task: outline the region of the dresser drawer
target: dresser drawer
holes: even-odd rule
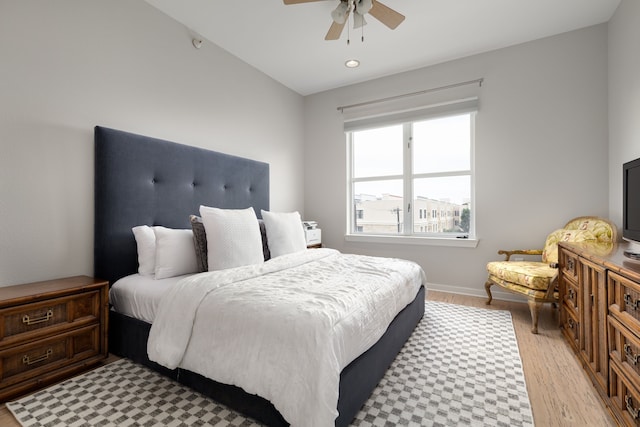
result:
[[[614,317],[608,315],[609,333],[609,353],[610,359],[615,359],[621,366],[625,366],[629,372],[634,372],[637,377],[637,380],[640,385],[640,340],[636,335],[631,332]]]
[[[562,274],[566,277],[571,279],[574,283],[578,283],[578,256],[572,252],[569,251],[563,248],[560,248],[559,252],[561,268],[562,268]]]
[[[96,324],[67,332],[31,343],[13,347],[6,350],[0,351],[0,390],[15,383],[27,380],[30,378],[42,375],[48,372],[99,354],[100,350],[100,325]]]
[[[611,405],[616,412],[622,416],[626,425],[633,426],[637,425],[640,421],[640,394],[626,376],[623,368],[615,361],[610,362],[610,388],[609,392]]]
[[[563,277],[564,290],[563,301],[566,307],[570,307],[576,315],[580,316],[579,303],[578,292],[578,288],[577,284]]]
[[[0,310],[0,348],[5,348],[15,343],[28,341],[42,336],[48,335],[74,327],[80,326],[84,323],[94,323],[98,321],[100,314],[100,295],[98,291],[91,291],[74,295],[26,304],[15,307]]]
[[[577,315],[573,311],[571,307],[569,307],[565,304],[565,309],[561,311],[562,315],[561,321],[561,325],[562,331],[565,336],[576,352],[580,347],[580,323]]]
[[[610,270],[608,273],[609,312],[628,328],[632,330],[640,330],[640,285]]]

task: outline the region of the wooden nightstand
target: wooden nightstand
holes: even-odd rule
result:
[[[108,282],[85,276],[77,276],[60,279],[6,287],[0,287],[0,403],[4,401],[70,376],[102,361],[108,356],[107,340],[108,328]]]

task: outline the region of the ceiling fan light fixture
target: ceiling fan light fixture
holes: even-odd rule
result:
[[[349,6],[346,2],[342,2],[331,12],[331,16],[334,22],[338,24],[343,24],[347,21],[346,20],[348,14]]]
[[[356,12],[361,15],[363,16],[369,12],[373,6],[373,4],[372,0],[361,0],[356,2]]]
[[[379,0],[339,0],[338,6],[331,12],[332,22],[326,35],[324,40],[338,40],[349,18],[349,14],[353,12],[355,28],[362,28],[366,23],[364,16],[368,14],[392,30],[405,20],[405,16],[384,4]],[[319,2],[325,0],[284,0],[284,5]],[[361,40],[364,41],[364,34],[362,34]],[[349,44],[349,38],[346,43]]]
[[[366,25],[367,25],[367,23],[364,16],[357,13],[356,12],[353,16],[353,28],[356,29],[360,28]]]
[[[360,65],[360,61],[356,59],[350,59],[345,62],[345,66],[348,68],[356,68]]]

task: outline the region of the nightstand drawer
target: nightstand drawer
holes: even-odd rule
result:
[[[96,324],[37,341],[32,343],[13,347],[0,352],[0,381],[2,388],[10,386],[15,383],[23,381],[33,377],[40,376],[50,371],[78,361],[98,355],[100,351],[100,325]]]
[[[0,403],[69,377],[101,362],[108,356],[108,282],[86,276],[71,277],[3,287],[0,292]]]
[[[54,333],[85,324],[96,322],[100,315],[100,296],[98,290],[79,294],[37,302],[0,310],[0,346],[5,347],[17,342],[24,342],[45,335]]]

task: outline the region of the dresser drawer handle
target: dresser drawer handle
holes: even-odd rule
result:
[[[50,347],[46,352],[45,354],[39,356],[32,359],[27,355],[24,355],[22,359],[23,364],[30,365],[43,361],[49,358],[53,352],[53,351]]]
[[[630,345],[625,343],[623,347],[626,355],[631,360],[634,365],[637,365],[639,358],[640,360],[640,355],[636,354],[633,354],[633,351]]]
[[[624,299],[626,305],[633,309],[634,311],[640,309],[640,300],[636,299],[638,300],[633,301],[633,297],[629,294],[625,294],[623,299]]]
[[[573,271],[574,269],[574,260],[570,258],[568,259],[567,260],[567,269]]]
[[[45,314],[38,317],[32,318],[31,319],[29,315],[24,315],[22,318],[22,322],[27,325],[32,325],[48,321],[53,318],[53,313],[52,309],[49,309]]]
[[[637,409],[633,407],[633,402],[632,398],[628,395],[625,396],[625,401],[627,410],[634,420],[639,418],[638,417],[640,412],[640,410]]]

